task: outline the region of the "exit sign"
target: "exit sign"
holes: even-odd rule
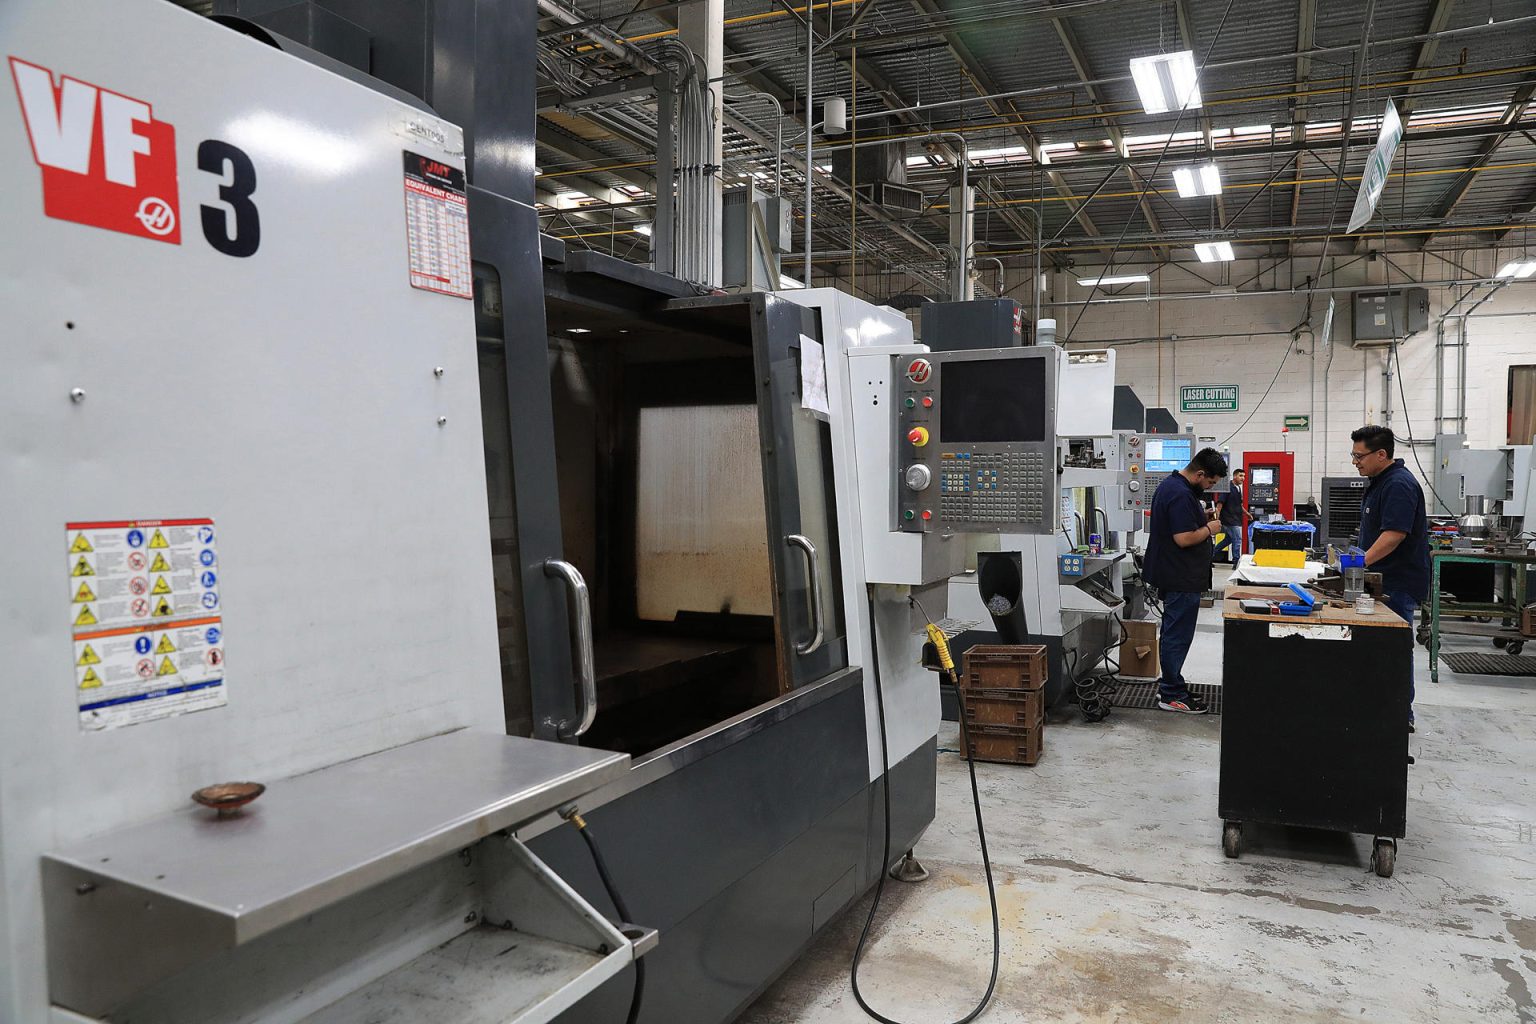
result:
[[[1284,416],[1284,427],[1290,431],[1310,431],[1310,414],[1297,414]]]
[[[1180,408],[1182,412],[1192,413],[1207,412],[1234,412],[1238,410],[1239,388],[1235,385],[1199,385],[1180,387]]]

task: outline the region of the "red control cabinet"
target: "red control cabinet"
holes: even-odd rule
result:
[[[1250,451],[1244,453],[1243,462],[1246,477],[1244,492],[1245,527],[1255,520],[1277,513],[1287,520],[1294,519],[1294,475],[1295,453],[1283,451]]]

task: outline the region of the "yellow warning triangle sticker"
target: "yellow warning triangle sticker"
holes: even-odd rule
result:
[[[79,613],[74,621],[74,626],[85,626],[97,624],[98,621],[89,604],[83,605]]]
[[[171,593],[172,589],[163,576],[157,577],[157,579],[150,593],[157,595]]]
[[[94,549],[83,533],[79,533],[70,548],[70,553],[91,553]]]
[[[86,644],[77,663],[78,666],[84,666],[100,664],[101,660],[90,644]]]
[[[74,603],[80,603],[95,600],[94,593],[86,582],[82,582],[74,598]]]
[[[150,572],[163,573],[171,571],[171,565],[162,553],[157,553],[153,562],[150,568]]]
[[[80,689],[85,689],[98,688],[102,686],[102,681],[93,668],[89,668],[84,675],[80,684]]]
[[[155,617],[163,617],[171,615],[173,611],[172,607],[166,599],[162,596],[156,606],[152,614]]]
[[[78,560],[72,572],[72,576],[79,577],[95,575],[94,569],[87,560],[82,556]]]
[[[175,674],[178,671],[176,666],[169,657],[164,657],[156,673],[157,676],[163,676]]]
[[[153,549],[161,549],[168,548],[169,544],[160,529],[156,529],[151,539],[148,544],[148,548]]]
[[[176,652],[176,648],[169,634],[168,633],[163,635],[161,640],[155,649],[155,653],[166,654]]]

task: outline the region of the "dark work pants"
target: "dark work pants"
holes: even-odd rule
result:
[[[1202,594],[1197,592],[1161,591],[1161,597],[1164,605],[1160,641],[1161,678],[1159,682],[1159,696],[1163,701],[1183,699],[1188,696],[1187,684],[1182,674],[1182,669],[1193,641]]]

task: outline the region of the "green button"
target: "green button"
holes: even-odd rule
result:
[[[914,519],[914,514],[913,510],[909,509],[903,512],[903,516],[905,520],[910,520]]]
[[[914,398],[909,397],[906,398],[904,403],[907,408],[914,408],[916,403]]]

